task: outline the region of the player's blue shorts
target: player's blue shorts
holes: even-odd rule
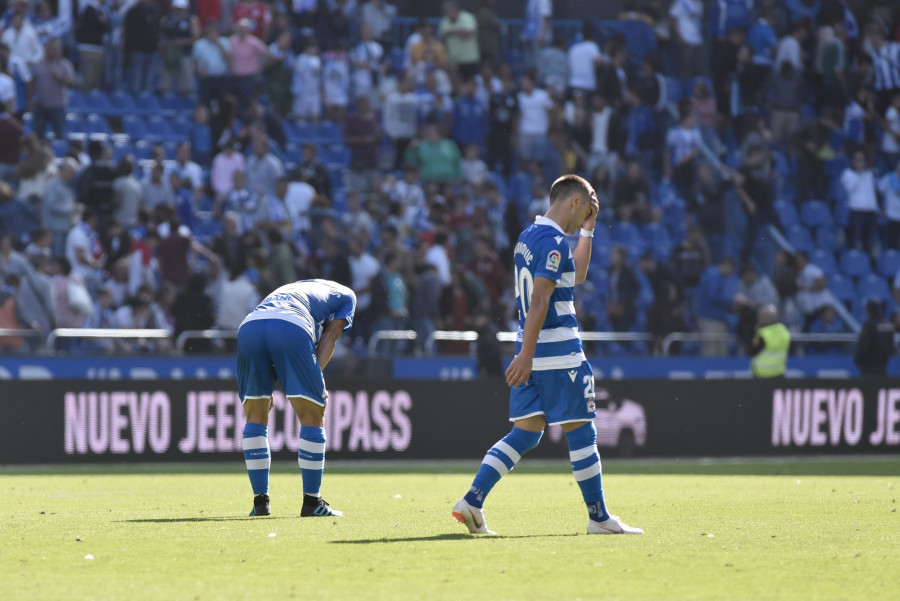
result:
[[[593,420],[595,416],[594,387],[591,365],[585,361],[578,368],[538,371],[533,370],[527,384],[510,390],[510,422],[536,415],[544,415],[548,424],[555,424]]]
[[[326,405],[324,395],[325,384],[323,375],[318,363],[313,341],[304,329],[290,322],[280,319],[264,319],[246,322],[240,327],[237,340],[238,358],[237,378],[240,398],[243,403],[248,398],[262,398],[271,397],[276,379],[280,382],[287,397],[302,397],[322,406]]]

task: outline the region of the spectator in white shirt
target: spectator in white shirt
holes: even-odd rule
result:
[[[798,308],[805,318],[805,325],[804,330],[808,330],[810,325],[818,315],[818,313],[823,307],[832,303],[833,298],[827,287],[827,280],[823,270],[810,262],[806,251],[800,250],[795,254],[798,271],[796,283],[797,287],[796,300]]]
[[[397,89],[386,97],[382,113],[384,131],[394,144],[395,156],[395,169],[401,169],[404,153],[411,140],[416,136],[418,123],[418,99],[413,90],[413,83],[407,76],[400,80]]]
[[[37,32],[25,19],[24,13],[17,12],[13,16],[9,26],[0,36],[0,41],[10,47],[11,56],[20,58],[30,67],[44,58],[44,47]]]
[[[807,22],[801,20],[794,23],[789,34],[785,36],[780,40],[776,51],[776,55],[774,65],[774,72],[778,73],[782,63],[786,61],[791,62],[794,66],[796,71],[800,72],[804,70],[803,57],[803,46],[809,34],[809,26]]]
[[[368,23],[363,23],[360,29],[360,41],[353,49],[350,54],[350,59],[352,67],[352,73],[353,97],[367,96],[371,101],[375,101],[374,94],[377,88],[377,78],[384,55],[383,47],[375,40],[372,25]]]
[[[579,90],[591,94],[595,91],[597,86],[596,77],[596,70],[599,65],[604,62],[605,58],[595,40],[594,26],[587,22],[583,29],[584,40],[573,45],[568,51],[568,84],[570,91]]]
[[[549,125],[549,112],[554,106],[552,99],[546,91],[535,87],[533,76],[529,72],[521,77],[521,90],[517,96],[521,118],[519,124],[519,161],[540,161],[543,157]]]
[[[849,219],[847,229],[848,247],[853,248],[861,248],[865,245],[869,245],[868,251],[872,250],[871,245],[876,239],[878,215],[879,208],[876,195],[874,174],[868,167],[866,153],[860,149],[853,153],[851,159],[851,167],[845,169],[841,175],[840,180],[847,194],[849,209]]]
[[[687,79],[705,74],[705,61],[703,50],[703,36],[702,32],[703,4],[702,0],[673,0],[669,10],[669,15],[671,23],[670,29],[675,33],[675,37],[678,43],[680,75],[682,79]]]
[[[182,180],[187,179],[191,181],[192,190],[198,191],[202,189],[204,185],[203,171],[199,164],[191,160],[191,143],[186,141],[179,144],[176,149],[175,156],[176,163],[173,169],[179,176]]]

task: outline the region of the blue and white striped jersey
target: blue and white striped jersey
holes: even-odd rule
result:
[[[877,91],[893,90],[900,88],[900,43],[896,42],[886,42],[879,51],[871,48],[870,53],[872,57],[874,70],[875,80],[874,84]]]
[[[585,360],[574,307],[575,264],[564,231],[554,221],[539,215],[533,224],[523,231],[519,237],[514,251],[515,271],[515,285],[519,319],[516,353],[520,352],[524,325],[531,301],[535,278],[542,277],[552,280],[556,286],[551,296],[547,313],[537,344],[532,369],[536,371],[577,367]]]
[[[282,286],[271,293],[245,318],[241,325],[250,321],[265,319],[281,319],[295,324],[303,328],[310,336],[316,345],[324,327],[329,321],[337,319],[348,320],[344,330],[351,328],[356,305],[356,296],[352,290],[333,281],[318,279],[300,281]]]

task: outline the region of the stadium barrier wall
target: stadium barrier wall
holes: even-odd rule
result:
[[[602,381],[596,389],[598,440],[602,455],[621,453],[656,457],[868,453],[900,453],[900,383],[895,379],[828,380],[781,380],[775,381]],[[221,380],[98,381],[76,380],[5,381],[0,406],[0,464],[41,463],[132,462],[240,460],[243,413],[232,384]],[[355,379],[331,379],[327,421],[329,457],[345,459],[477,459],[507,431],[507,387],[501,379],[449,382]],[[270,445],[277,460],[292,460],[297,447],[299,425],[283,395],[277,394],[270,423]],[[566,459],[565,440],[558,426],[547,430],[543,443],[528,456]]]

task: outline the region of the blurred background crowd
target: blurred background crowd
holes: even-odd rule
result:
[[[493,0],[429,3],[430,16],[412,18],[385,0],[56,0],[7,0],[0,7],[0,327],[44,332],[63,327],[162,328],[174,333],[209,328],[233,330],[260,299],[281,284],[312,277],[332,279],[356,289],[359,307],[349,341],[360,354],[376,330],[416,330],[416,343],[390,342],[392,352],[429,352],[429,335],[436,330],[477,330],[484,340],[516,327],[510,248],[523,228],[549,206],[548,188],[560,173],[582,173],[595,186],[601,206],[588,281],[575,298],[585,331],[650,332],[653,342],[596,344],[593,353],[661,354],[663,337],[673,332],[734,333],[737,343],[680,344],[673,352],[721,355],[744,351],[752,338],[757,307],[773,302],[791,331],[847,333],[867,319],[895,318],[900,293],[900,4],[886,0],[630,0],[614,20],[555,18],[553,0],[527,0],[514,17],[499,17]],[[70,351],[159,352],[172,346],[159,341],[86,341]],[[23,352],[41,345],[39,338],[0,337],[0,349]],[[808,352],[843,352],[837,344],[812,347]],[[210,341],[193,341],[188,351],[210,351]],[[441,351],[468,351],[449,343]]]

